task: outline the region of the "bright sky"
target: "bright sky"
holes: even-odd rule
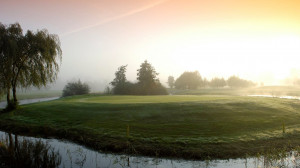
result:
[[[209,78],[216,77],[227,77],[235,75],[258,82],[263,82],[267,84],[278,84],[293,72],[300,70],[300,0],[294,0],[151,0],[28,0],[24,1],[18,0],[0,0],[0,21],[5,24],[19,22],[23,28],[33,30],[46,28],[51,32],[59,35],[63,52],[63,59],[60,72],[60,81],[66,81],[79,78],[85,81],[108,84],[114,77],[114,73],[119,66],[128,64],[128,78],[132,81],[136,79],[136,70],[146,58],[160,74],[159,78],[164,83],[169,75],[173,75],[175,78],[185,71],[191,71],[198,70],[202,76]]]

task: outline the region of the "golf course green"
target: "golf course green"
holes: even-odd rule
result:
[[[165,157],[175,157],[191,159],[198,159],[235,158],[262,154],[270,152],[296,149],[300,144],[300,101],[287,99],[223,95],[219,96],[215,95],[179,95],[157,96],[115,96],[93,95],[85,95],[63,98],[53,101],[22,105],[18,110],[0,115],[0,129],[20,134],[47,137],[53,137],[67,139],[85,145],[94,149],[110,152],[118,152],[132,154]]]

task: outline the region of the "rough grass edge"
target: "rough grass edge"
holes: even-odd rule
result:
[[[254,157],[263,155],[282,154],[282,153],[300,149],[300,134],[286,134],[281,137],[272,138],[265,140],[260,140],[244,141],[229,143],[207,143],[199,144],[194,147],[187,144],[174,143],[170,144],[147,141],[147,142],[138,139],[134,139],[129,137],[125,138],[119,138],[103,135],[97,136],[85,130],[71,129],[58,129],[45,126],[43,127],[39,127],[32,125],[24,125],[16,123],[10,121],[6,121],[7,123],[0,122],[0,130],[20,135],[47,138],[54,138],[66,140],[85,146],[91,149],[100,151],[106,153],[126,154],[138,156],[142,156],[183,159],[192,160],[204,160],[227,159],[234,159],[239,158]]]

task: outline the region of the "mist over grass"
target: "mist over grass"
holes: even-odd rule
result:
[[[260,95],[281,96],[300,96],[300,86],[264,86],[260,87],[242,88],[204,88],[192,90],[184,90],[170,89],[167,91],[171,94],[178,95],[237,95],[241,96],[254,95]]]

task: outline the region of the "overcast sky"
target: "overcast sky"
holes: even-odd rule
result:
[[[67,81],[80,78],[84,81],[107,84],[114,78],[114,73],[119,66],[128,64],[127,79],[134,81],[136,77],[136,71],[141,63],[147,59],[160,74],[159,77],[162,83],[166,82],[168,76],[173,75],[176,79],[182,72],[198,70],[202,76],[209,78],[216,77],[227,77],[235,75],[255,81],[267,84],[277,84],[291,74],[296,75],[300,69],[300,0],[294,0],[151,0],[6,0],[0,0],[0,21],[5,24],[19,22],[24,30],[30,29],[34,30],[46,28],[50,33],[57,34],[60,38],[63,54],[63,58],[58,81]]]

